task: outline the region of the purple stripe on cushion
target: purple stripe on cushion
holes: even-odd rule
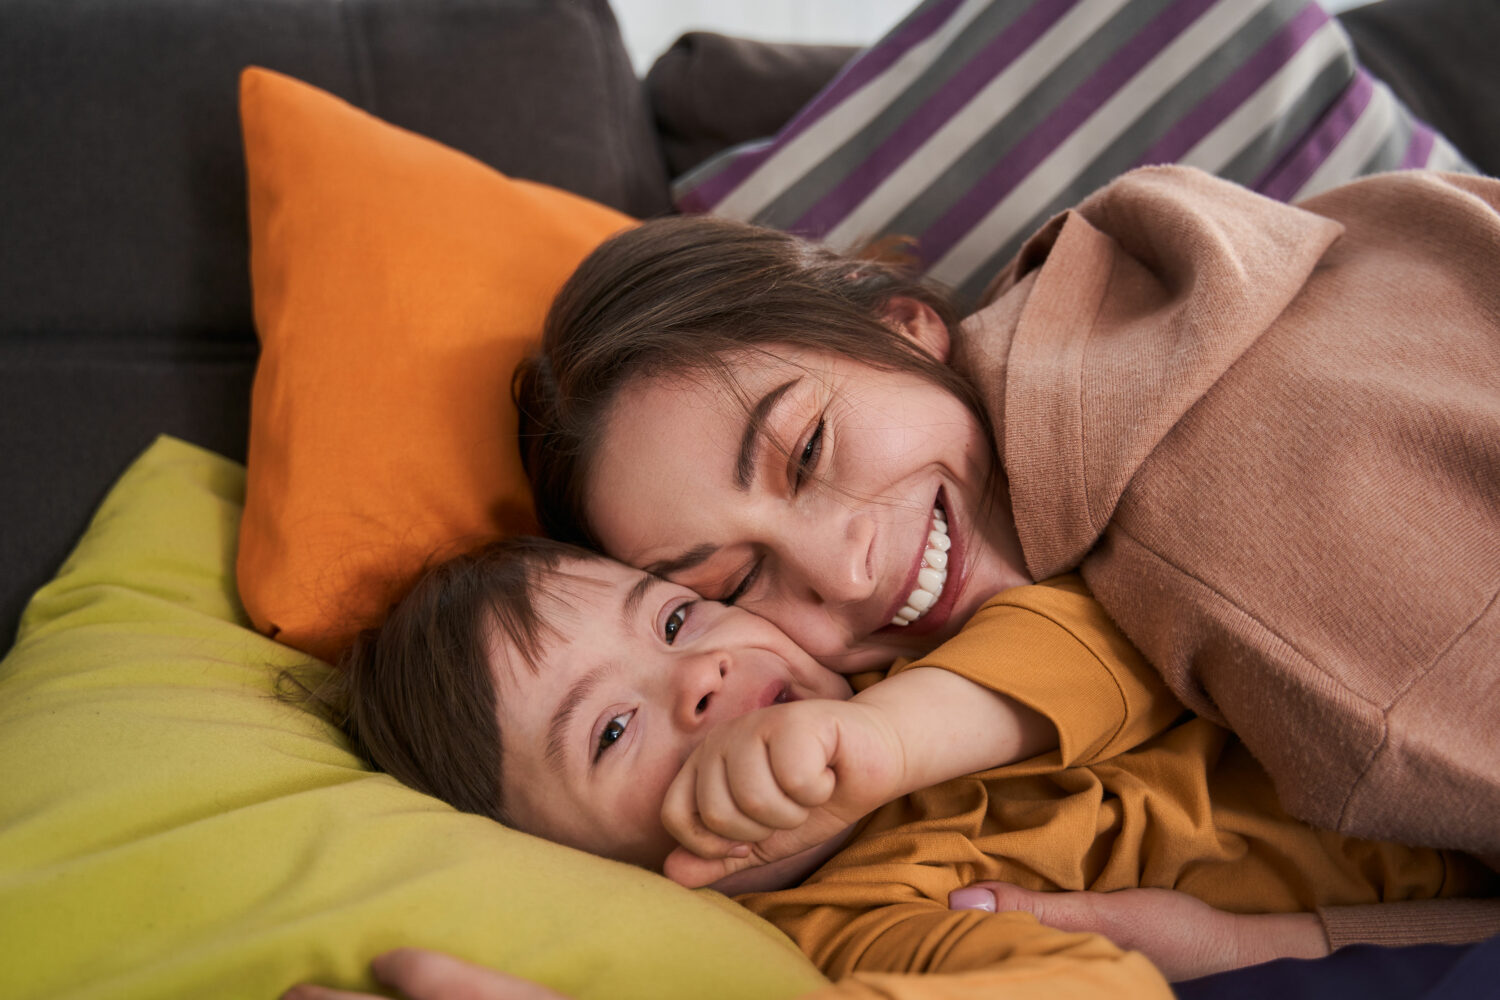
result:
[[[911,49],[940,30],[962,5],[965,0],[937,0],[855,60],[816,97],[793,117],[777,135],[775,142],[760,150],[738,157],[728,168],[709,178],[681,199],[681,211],[707,212],[739,185],[777,150],[821,119],[831,110],[879,76]]]
[[[1035,4],[968,61],[959,71],[902,121],[897,128],[832,189],[789,227],[793,232],[827,232],[864,199],[897,167],[943,126],[1077,4],[1078,0],[1056,0]]]
[[[1317,30],[1327,23],[1328,16],[1317,3],[1310,3],[1291,19],[1205,99],[1164,134],[1140,160],[1142,164],[1178,162],[1198,142],[1238,108],[1285,65]]]
[[[1399,167],[1401,169],[1413,169],[1425,167],[1428,163],[1435,145],[1436,135],[1432,129],[1418,120],[1412,119],[1412,134],[1405,153]]]
[[[1214,0],[1180,0],[1162,12],[1116,51],[1094,74],[1063,101],[1048,119],[1040,123],[990,170],[974,186],[917,239],[924,258],[937,261],[1086,120],[1126,84],[1144,66],[1205,11],[1215,6]],[[1231,4],[1239,0],[1220,0]]]
[[[1308,132],[1291,147],[1292,151],[1273,167],[1252,186],[1253,190],[1277,200],[1287,201],[1298,191],[1336,148],[1367,108],[1373,93],[1373,81],[1367,71],[1359,67],[1354,78],[1341,96]]]

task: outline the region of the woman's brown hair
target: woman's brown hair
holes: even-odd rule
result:
[[[894,261],[851,258],[779,231],[703,216],[656,219],[612,237],[586,258],[562,288],[548,315],[539,351],[518,368],[511,389],[521,415],[520,438],[523,463],[532,484],[539,520],[550,537],[599,548],[586,511],[587,481],[604,426],[620,392],[636,380],[656,376],[709,374],[734,387],[732,365],[737,356],[791,346],[848,356],[880,369],[912,372],[944,388],[966,403],[990,434],[983,406],[973,386],[952,368],[928,354],[882,318],[893,298],[908,297],[931,307],[947,326],[956,346],[960,335],[956,313],[946,297]]]
[[[431,567],[378,628],[363,632],[342,659],[331,683],[314,694],[365,760],[409,786],[464,810],[510,825],[501,779],[502,737],[497,718],[497,692],[489,660],[492,641],[498,635],[534,669],[546,641],[555,635],[543,611],[547,593],[566,559],[598,560],[598,554],[542,538],[517,538],[496,542]]]

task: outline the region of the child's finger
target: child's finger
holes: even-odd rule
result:
[[[795,829],[807,820],[807,810],[787,795],[772,768],[771,751],[765,742],[757,740],[732,747],[725,765],[729,792],[741,813],[765,827],[782,830]]]
[[[802,739],[785,739],[772,741],[767,748],[767,765],[780,792],[799,807],[804,821],[808,809],[823,805],[832,797],[837,786],[837,776],[828,763],[831,755],[814,734],[805,734]]]
[[[734,858],[707,858],[701,857],[684,848],[678,848],[671,853],[665,861],[663,872],[672,881],[689,888],[697,888],[710,885],[737,872],[761,865],[761,861],[752,857]]]
[[[719,755],[710,755],[699,762],[695,785],[697,812],[703,827],[720,836],[738,842],[755,842],[769,836],[774,830],[746,814],[740,807],[731,788],[726,763]]]
[[[671,784],[663,801],[661,816],[666,832],[688,850],[702,857],[725,857],[743,851],[743,845],[736,841],[719,836],[704,826],[697,810],[696,784],[697,768],[696,759],[690,759]]]

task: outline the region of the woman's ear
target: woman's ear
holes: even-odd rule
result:
[[[927,353],[940,362],[947,362],[951,348],[950,333],[946,324],[930,306],[916,299],[903,296],[894,296],[887,302],[882,312],[882,321],[900,332]]]

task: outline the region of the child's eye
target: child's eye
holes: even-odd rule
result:
[[[691,606],[697,602],[691,601],[686,601],[671,612],[663,628],[663,636],[666,643],[672,646],[681,629],[685,626]]]
[[[634,714],[633,710],[610,719],[601,730],[594,759],[598,761],[605,751],[612,747],[625,733]]]
[[[826,419],[820,418],[813,432],[809,437],[799,456],[794,476],[793,490],[800,489],[816,467],[821,454]]]

